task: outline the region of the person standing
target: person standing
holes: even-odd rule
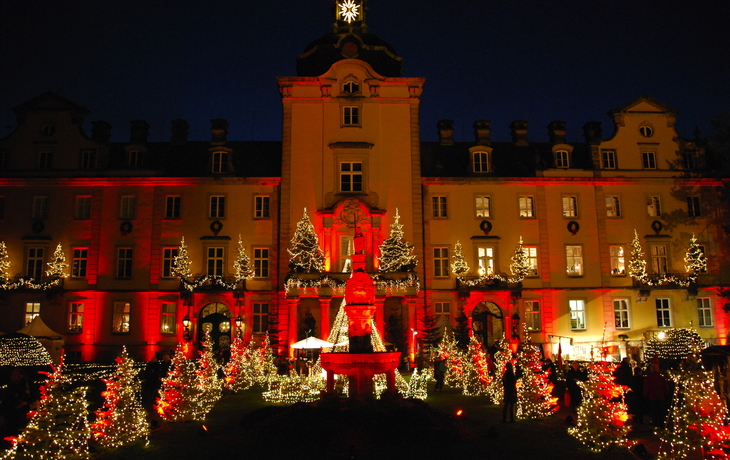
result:
[[[647,411],[652,419],[652,424],[657,427],[662,427],[664,424],[667,406],[666,402],[669,395],[669,387],[666,379],[659,371],[659,366],[653,363],[650,367],[650,373],[644,380],[643,394],[647,404]]]
[[[505,372],[503,378],[504,397],[503,414],[503,422],[515,422],[515,404],[516,406],[518,396],[517,391],[517,378],[511,361],[506,364]],[[507,419],[509,415],[510,420]]]
[[[633,415],[635,424],[643,424],[644,404],[644,378],[641,369],[638,365],[636,368],[635,366],[630,386],[630,391],[626,395],[626,401],[629,414]]]
[[[570,398],[570,404],[571,408],[577,409],[582,402],[582,391],[577,381],[586,381],[587,377],[584,371],[580,367],[579,362],[573,362],[570,370],[568,370],[566,377],[566,385]]]
[[[445,359],[441,358],[434,362],[434,377],[436,381],[435,391],[442,392],[443,390],[444,381],[446,369],[446,364]]]

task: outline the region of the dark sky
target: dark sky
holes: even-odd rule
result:
[[[518,119],[529,120],[531,141],[546,141],[549,120],[566,120],[569,141],[581,141],[583,123],[593,120],[604,122],[604,138],[613,132],[606,112],[646,93],[679,110],[678,132],[689,138],[697,125],[709,136],[713,116],[730,109],[730,2],[723,0],[661,0],[370,0],[367,21],[371,32],[390,43],[404,59],[404,76],[426,77],[421,107],[422,140],[436,140],[436,122],[441,118],[455,119],[456,140],[473,140],[471,124],[478,119],[492,120],[492,140],[509,140],[509,122]],[[152,0],[92,1],[2,0],[0,10],[0,138],[9,134],[16,124],[12,108],[50,89],[91,111],[85,126],[89,135],[90,121],[105,120],[112,124],[114,141],[128,141],[130,120],[143,119],[151,125],[150,141],[169,140],[170,121],[180,117],[191,123],[190,140],[209,140],[210,118],[228,119],[230,140],[281,140],[281,107],[275,77],[295,75],[296,58],[311,41],[330,31],[333,18],[330,0]]]

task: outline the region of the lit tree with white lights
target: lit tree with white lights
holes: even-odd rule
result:
[[[524,341],[518,351],[518,363],[522,373],[518,390],[517,417],[524,419],[542,418],[550,415],[557,410],[557,398],[552,397],[553,384],[549,382],[547,371],[543,371],[540,351],[538,347],[532,343],[530,334],[525,323],[524,328]]]
[[[412,271],[417,263],[416,256],[412,254],[413,246],[404,240],[403,226],[399,221],[400,217],[397,208],[396,210],[389,237],[380,246],[380,255],[379,273],[389,273],[407,271]]]
[[[69,266],[66,262],[66,259],[61,243],[59,243],[56,248],[52,257],[51,262],[48,262],[49,269],[46,271],[46,275],[50,277],[66,278],[70,275],[64,271]]]
[[[199,353],[197,364],[198,385],[200,389],[199,401],[202,406],[203,417],[207,414],[221,397],[222,393],[222,382],[218,376],[218,371],[220,367],[215,358],[213,350],[213,342],[210,335],[207,331],[202,342],[203,349]]]
[[[10,272],[11,264],[8,253],[6,245],[4,241],[0,241],[0,283],[5,283],[11,277]]]
[[[452,259],[453,261],[451,265],[452,272],[459,278],[465,276],[470,272],[470,268],[467,263],[463,255],[461,242],[457,241],[458,242],[454,245],[454,249]]]
[[[698,244],[695,235],[693,234],[687,251],[684,259],[685,265],[685,269],[689,275],[690,281],[696,282],[698,274],[706,272],[707,266],[707,260],[703,252]]]
[[[231,354],[230,359],[224,368],[224,384],[227,389],[236,392],[248,389],[256,382],[252,372],[251,359],[251,349],[246,345],[241,337],[236,337],[231,344]]]
[[[504,398],[504,392],[503,381],[507,363],[511,360],[513,354],[503,333],[502,338],[497,342],[496,346],[497,350],[494,355],[494,376],[489,387],[489,393],[493,404],[501,404]]]
[[[528,273],[530,267],[527,249],[523,247],[522,237],[520,237],[518,245],[515,250],[515,253],[511,259],[510,272],[515,278],[509,280],[512,282],[521,282]]]
[[[698,354],[704,347],[704,341],[696,330],[689,328],[675,328],[666,330],[663,337],[653,337],[647,340],[644,353],[647,357],[652,357],[656,356],[663,359],[680,360],[687,358],[689,356]]]
[[[444,384],[453,387],[463,387],[464,371],[464,361],[465,357],[463,351],[459,349],[453,333],[445,333],[443,338],[439,346],[439,355],[442,360],[445,360],[446,366],[446,370],[444,378]]]
[[[121,356],[116,358],[117,367],[114,374],[108,378],[101,378],[107,387],[102,393],[104,400],[102,408],[95,412],[96,420],[91,426],[94,437],[101,446],[109,448],[116,448],[138,439],[147,439],[150,431],[150,425],[147,419],[147,414],[141,403],[141,384],[138,378],[139,370],[135,368],[133,359],[128,356],[127,349],[123,347]]]
[[[462,382],[464,395],[471,396],[487,395],[492,378],[489,373],[489,369],[485,351],[480,342],[472,334],[463,363],[464,372]]]
[[[628,265],[629,276],[641,282],[646,282],[648,278],[646,270],[646,264],[645,255],[639,240],[638,234],[635,229],[635,235],[631,243],[632,250],[631,251],[631,255]]]
[[[192,262],[189,258],[186,245],[183,237],[182,237],[177,256],[174,258],[171,269],[172,269],[172,273],[184,281],[191,277],[193,274],[190,268]]]
[[[238,250],[238,256],[233,264],[236,276],[236,282],[238,282],[253,278],[254,274],[254,269],[251,264],[242,241],[241,235],[239,233]]]
[[[323,252],[318,243],[318,239],[313,225],[310,220],[305,207],[304,214],[297,224],[295,233],[291,240],[291,248],[286,249],[290,255],[290,267],[296,271],[302,271],[307,273],[314,272],[322,272],[324,268],[325,257]]]
[[[175,421],[202,420],[206,414],[199,400],[201,391],[195,363],[186,357],[183,348],[179,346],[172,360],[171,367],[167,377],[163,380],[156,406],[156,410],[165,421]]]

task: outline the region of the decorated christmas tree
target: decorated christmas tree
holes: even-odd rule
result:
[[[518,390],[517,417],[523,419],[531,419],[549,416],[557,410],[557,398],[550,396],[554,385],[549,382],[548,375],[542,368],[540,349],[532,343],[530,334],[525,323],[524,340],[518,352],[518,363],[522,373]]]
[[[589,368],[588,382],[577,381],[583,392],[583,401],[578,410],[576,424],[567,431],[594,452],[599,452],[607,449],[612,446],[625,444],[629,428],[626,423],[628,419],[627,407],[624,401],[624,393],[628,388],[615,383],[613,375],[616,365],[605,362],[595,362]]]
[[[0,284],[4,284],[10,279],[11,275],[10,271],[11,267],[11,263],[9,257],[6,245],[4,241],[0,241]]]
[[[503,335],[496,345],[497,350],[494,355],[494,376],[489,387],[489,393],[493,404],[501,404],[504,398],[503,379],[507,363],[511,360],[513,354],[504,335]]]
[[[250,361],[252,368],[251,374],[253,375],[254,381],[260,385],[266,385],[269,379],[277,373],[275,362],[275,359],[268,334],[265,334],[264,339],[260,347],[255,348],[250,351],[251,358]]]
[[[50,267],[46,272],[47,277],[66,278],[70,275],[64,271],[69,266],[66,262],[66,258],[62,248],[61,242],[56,247],[51,261],[46,264]]]
[[[679,328],[665,330],[663,337],[653,337],[647,340],[644,353],[649,357],[658,357],[662,359],[677,360],[681,360],[698,353],[704,348],[704,341],[696,330],[689,328]]]
[[[631,243],[632,248],[628,268],[629,275],[634,279],[640,282],[648,282],[648,276],[646,270],[646,262],[644,253],[640,243],[637,231],[634,229],[634,237]]]
[[[254,277],[254,269],[251,265],[249,256],[247,254],[240,235],[239,233],[238,250],[238,255],[233,264],[234,266],[236,281],[237,283]]]
[[[697,276],[702,273],[706,272],[707,268],[707,260],[704,253],[701,248],[697,243],[697,239],[693,233],[687,252],[684,259],[685,265],[685,269],[688,273],[690,282],[696,282]]]
[[[183,237],[182,237],[176,258],[174,258],[171,269],[173,274],[178,277],[179,277],[183,283],[193,275],[190,266],[192,262],[189,258],[186,245]]]
[[[422,310],[422,314],[419,321],[419,326],[417,338],[419,343],[422,347],[433,347],[437,345],[439,341],[439,335],[440,329],[437,325],[436,318],[430,306],[425,305]]]
[[[178,347],[171,364],[167,377],[163,380],[156,406],[157,411],[164,421],[173,421],[202,420],[206,414],[200,401],[201,390],[195,363],[186,357],[182,347]]]
[[[464,395],[471,396],[488,395],[490,384],[492,379],[489,373],[489,368],[485,351],[481,343],[477,340],[475,336],[472,336],[463,362],[463,377],[462,382]]]
[[[676,460],[688,458],[727,458],[726,452],[730,445],[730,427],[727,423],[727,407],[715,389],[714,373],[697,368],[670,373],[675,385],[674,395],[667,430],[662,431],[658,456],[660,460]]]
[[[231,354],[230,359],[224,368],[224,385],[226,389],[234,392],[238,392],[250,388],[256,381],[253,369],[251,355],[251,349],[246,345],[241,337],[236,337],[231,344]]]
[[[400,217],[396,208],[396,211],[389,236],[380,247],[381,252],[379,268],[379,273],[388,273],[408,271],[412,271],[417,263],[416,256],[411,254],[414,247],[404,240],[403,225],[399,223]]]
[[[444,360],[446,365],[446,370],[444,380],[444,384],[453,387],[463,387],[464,371],[464,361],[465,357],[463,351],[459,349],[453,333],[445,333],[439,346],[439,355],[440,359]]]
[[[457,310],[458,312],[455,319],[456,323],[456,327],[453,330],[456,345],[460,350],[464,351],[467,349],[470,339],[470,335],[469,320],[465,313],[463,305],[459,305]]]
[[[28,424],[18,437],[12,440],[13,446],[0,457],[4,459],[63,460],[89,459],[89,444],[92,434],[88,421],[88,403],[86,399],[87,388],[73,386],[70,377],[62,373],[63,359],[60,364],[54,368],[52,373],[45,373],[49,378],[42,387],[38,411],[33,412]]]
[[[222,394],[222,382],[217,375],[220,367],[215,358],[213,350],[213,342],[209,333],[206,331],[202,344],[203,348],[199,353],[200,355],[197,362],[197,367],[198,385],[200,389],[199,402],[202,407],[203,417],[209,412],[220,398]]]
[[[508,280],[514,283],[518,283],[522,281],[528,273],[530,266],[527,250],[523,246],[522,236],[520,237],[518,245],[515,250],[515,253],[511,259],[512,263],[510,265],[510,271],[513,277]]]
[[[146,412],[141,403],[141,384],[138,378],[139,371],[134,367],[134,361],[128,355],[126,348],[124,346],[120,357],[116,358],[116,371],[108,378],[101,378],[107,389],[101,393],[104,398],[103,408],[95,412],[96,420],[91,426],[94,437],[101,446],[109,448],[115,448],[139,439],[148,440],[150,428]]]
[[[323,252],[319,246],[318,239],[313,225],[310,220],[305,207],[303,215],[297,224],[295,233],[291,240],[291,248],[286,249],[290,255],[290,266],[293,271],[300,271],[308,273],[313,272],[322,272],[324,268],[325,257]]]
[[[454,247],[451,268],[453,273],[459,278],[463,277],[469,274],[470,269],[463,255],[461,243],[458,240]]]

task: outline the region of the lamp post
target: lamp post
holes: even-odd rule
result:
[[[412,328],[411,327],[412,335],[412,360],[415,364],[416,356],[416,337],[418,333],[418,331],[417,331]]]
[[[520,336],[519,331],[519,327],[520,317],[516,311],[511,317],[512,339],[517,340],[519,340]]]
[[[243,324],[243,318],[239,315],[234,318],[235,325],[236,325],[237,335],[238,339],[242,337],[243,330],[242,332]]]
[[[189,342],[191,339],[190,322],[191,324],[190,317],[186,314],[182,320],[182,324],[184,328],[184,339]]]

